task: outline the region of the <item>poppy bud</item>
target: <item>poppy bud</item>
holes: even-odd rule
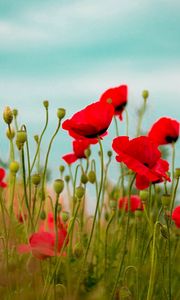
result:
[[[15,136],[15,132],[13,128],[12,127],[10,128],[8,127],[6,131],[6,136],[7,136],[9,140],[13,140],[13,139]]]
[[[59,171],[62,173],[63,173],[65,169],[64,165],[60,165],[59,167]]]
[[[168,233],[167,226],[166,225],[162,225],[160,229],[161,235],[166,239],[168,239]]]
[[[145,102],[149,96],[149,91],[147,90],[143,90],[142,93],[142,97],[144,98]]]
[[[14,117],[16,118],[18,114],[18,110],[17,109],[13,109],[12,112]]]
[[[61,214],[62,220],[65,224],[69,219],[69,212],[65,211],[64,210]]]
[[[74,247],[74,256],[77,258],[81,258],[83,255],[83,248],[81,244],[79,243],[77,243]]]
[[[39,136],[38,135],[34,135],[34,139],[37,144],[38,144],[39,140]]]
[[[142,201],[145,202],[147,201],[149,195],[148,191],[144,190],[140,191],[140,194],[139,195]]]
[[[11,109],[8,105],[7,107],[5,107],[3,114],[3,118],[6,124],[7,123],[9,125],[10,125],[13,119],[13,114]]]
[[[107,153],[107,154],[109,158],[112,157],[112,151],[110,149]]]
[[[88,182],[88,178],[86,174],[84,172],[81,176],[81,183],[86,184]]]
[[[57,194],[59,195],[63,190],[64,188],[64,181],[61,179],[56,179],[54,182],[54,186],[53,184],[54,190],[56,193]]]
[[[117,201],[115,200],[110,200],[109,205],[112,210],[116,210],[117,206]]]
[[[10,172],[13,172],[11,173],[16,174],[18,172],[19,168],[19,163],[16,161],[14,161],[10,163],[9,168]]]
[[[84,195],[85,193],[85,189],[81,186],[77,187],[76,187],[75,191],[75,195],[76,195],[78,199],[81,199]]]
[[[41,220],[45,220],[46,218],[46,212],[43,210],[42,209],[40,216],[40,217]]]
[[[66,113],[65,109],[63,108],[58,108],[57,112],[57,116],[60,120],[63,119]]]
[[[180,168],[176,168],[175,171],[175,178],[179,178],[180,176]]]
[[[43,104],[46,109],[48,109],[49,105],[49,101],[48,100],[44,100],[46,101],[43,101]]]
[[[26,141],[27,139],[27,135],[26,131],[22,130],[18,130],[20,131],[17,131],[16,140],[16,142],[23,145]]]
[[[84,152],[86,158],[90,157],[91,153],[91,149],[89,148],[87,148]]]
[[[95,184],[96,179],[96,175],[94,171],[91,170],[88,174],[88,178],[89,182],[93,184],[94,182]]]
[[[66,175],[65,178],[64,178],[67,183],[70,181],[70,176],[68,175]]]
[[[167,194],[163,195],[162,194],[161,200],[163,207],[168,207],[170,203],[171,199],[171,196]]]
[[[38,186],[40,184],[41,178],[39,174],[33,174],[31,177],[32,183],[36,186]]]

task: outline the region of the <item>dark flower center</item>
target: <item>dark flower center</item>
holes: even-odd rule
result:
[[[97,137],[102,135],[103,134],[107,131],[108,127],[104,129],[103,129],[98,132],[95,132],[90,134],[86,134],[85,137],[88,138],[97,138]]]
[[[118,112],[122,112],[125,107],[127,104],[127,102],[124,102],[119,105],[115,107],[115,111]]]
[[[165,139],[167,143],[172,143],[177,141],[178,137],[179,136],[173,136],[175,137],[167,135],[165,138]]]
[[[149,164],[145,162],[146,163],[143,163],[144,166],[149,167]]]

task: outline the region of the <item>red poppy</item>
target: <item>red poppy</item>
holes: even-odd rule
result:
[[[133,212],[137,210],[143,210],[143,205],[139,196],[137,195],[131,195],[130,200],[130,211]],[[119,199],[119,209],[124,209],[127,213],[128,211],[128,197],[126,196],[127,197],[123,197]]]
[[[77,160],[82,158],[86,158],[85,154],[85,150],[87,150],[92,142],[88,139],[85,139],[81,140],[74,140],[73,143],[73,153],[67,154],[62,157],[64,159],[66,163],[71,164],[75,162]],[[97,142],[96,140],[95,142]]]
[[[0,168],[0,187],[5,188],[7,185],[3,180],[5,176],[5,170],[2,168]]]
[[[127,105],[128,89],[127,85],[122,85],[117,87],[111,88],[105,91],[100,98],[100,101],[105,102],[107,102],[108,99],[111,99],[112,100],[112,104],[114,107],[115,111],[115,115],[118,115],[121,121],[122,119],[122,113],[126,105]]]
[[[177,206],[173,211],[172,215],[172,219],[174,220],[176,227],[180,228],[180,206]]]
[[[82,139],[86,138],[91,139],[96,139],[97,137],[101,137],[107,134],[107,130],[112,120],[114,112],[114,108],[112,104],[105,102],[106,103],[100,102],[99,101],[89,105],[85,108],[82,110],[74,114],[71,119],[68,119],[64,121],[62,125],[63,129],[68,130],[69,134],[76,139]]]
[[[148,135],[153,141],[159,145],[165,145],[171,143],[175,143],[177,140],[179,136],[180,132],[180,122],[177,121],[177,120],[166,117],[162,117],[153,124],[148,134]]]
[[[112,148],[117,152],[116,160],[119,162],[122,162],[126,164],[129,169],[133,170],[136,174],[136,187],[141,190],[147,188],[151,182],[158,182],[164,180],[170,180],[166,173],[168,171],[169,165],[166,161],[161,159],[161,154],[156,145],[146,136],[142,136],[129,140],[129,137],[124,136],[122,137],[118,137],[113,140]]]
[[[27,244],[23,244],[18,247],[18,252],[21,253],[27,253],[32,252],[33,255],[37,258],[42,260],[47,258],[50,257],[55,256],[56,253],[55,249],[56,243],[56,235],[55,231],[53,214],[49,213],[48,216],[47,223],[48,231],[44,231],[45,227],[45,223],[43,224],[44,226],[40,225],[40,230],[37,232],[32,234],[29,239],[29,243]],[[59,255],[67,235],[67,231],[64,226],[60,223],[58,223],[58,236],[57,251],[57,255]]]

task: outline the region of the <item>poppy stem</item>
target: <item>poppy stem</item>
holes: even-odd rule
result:
[[[129,224],[130,218],[130,202],[131,192],[133,185],[134,182],[136,177],[136,175],[135,173],[129,186],[128,201],[128,211],[126,227],[125,232],[125,237],[124,242],[123,253],[121,261],[119,267],[116,279],[112,292],[111,296],[111,300],[113,300],[119,280],[119,278],[121,274],[121,272],[123,265],[126,253],[126,249],[127,245],[128,237]]]

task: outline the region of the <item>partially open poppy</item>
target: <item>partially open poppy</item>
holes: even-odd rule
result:
[[[99,102],[99,101],[94,103],[87,106],[87,107],[80,111],[74,114],[71,119],[68,119],[64,121],[62,125],[63,129],[68,130],[70,136],[74,137],[76,139],[92,139],[96,138],[101,137],[107,134],[107,130],[112,120],[114,112],[114,108],[112,104],[105,102]]]
[[[153,124],[148,134],[148,135],[153,141],[159,145],[165,145],[171,143],[175,143],[178,139],[180,132],[180,122],[177,121],[177,120],[166,117],[162,117]]]
[[[143,205],[139,196],[137,195],[131,195],[130,198],[130,211],[133,212],[137,210],[143,210]],[[128,211],[128,197],[126,196],[127,197],[123,197],[119,199],[119,207],[120,211],[122,209],[126,211],[127,213]]]
[[[18,252],[22,254],[23,253],[27,253],[32,252],[33,255],[37,258],[42,260],[47,258],[50,257],[55,256],[56,252],[55,250],[56,244],[56,237],[53,214],[52,216],[51,212],[48,216],[47,225],[47,230],[49,231],[44,231],[45,227],[41,225],[39,231],[35,233],[32,234],[29,239],[29,243],[27,244],[23,244],[18,247]],[[57,251],[57,255],[59,255],[62,247],[66,238],[67,232],[66,228],[60,223],[58,223],[58,234]]]
[[[0,186],[1,188],[5,188],[7,185],[3,180],[5,176],[5,170],[2,168],[0,168]]]
[[[118,137],[113,140],[112,146],[118,155],[116,157],[116,161],[125,163],[129,169],[133,170],[136,174],[136,187],[141,190],[147,188],[151,182],[158,182],[164,180],[170,180],[166,172],[168,171],[169,165],[166,161],[161,159],[161,154],[156,145],[146,136],[142,136],[129,140],[129,137],[124,136],[122,137]]]
[[[172,217],[172,218],[175,223],[176,227],[180,228],[180,206],[178,206],[173,210]]]
[[[67,154],[62,157],[66,163],[70,165],[71,164],[75,162],[77,160],[82,158],[86,158],[85,154],[85,150],[87,150],[92,142],[91,141],[90,139],[85,139],[81,140],[74,140],[73,143],[73,153],[71,153]],[[95,143],[97,142],[96,140]]]
[[[100,98],[100,101],[103,102],[107,102],[108,99],[110,99],[112,100],[112,104],[114,107],[115,111],[115,115],[119,116],[120,120],[122,120],[122,113],[124,109],[127,104],[128,93],[128,89],[127,85],[120,85],[120,86],[112,88],[109,89],[104,92]]]

